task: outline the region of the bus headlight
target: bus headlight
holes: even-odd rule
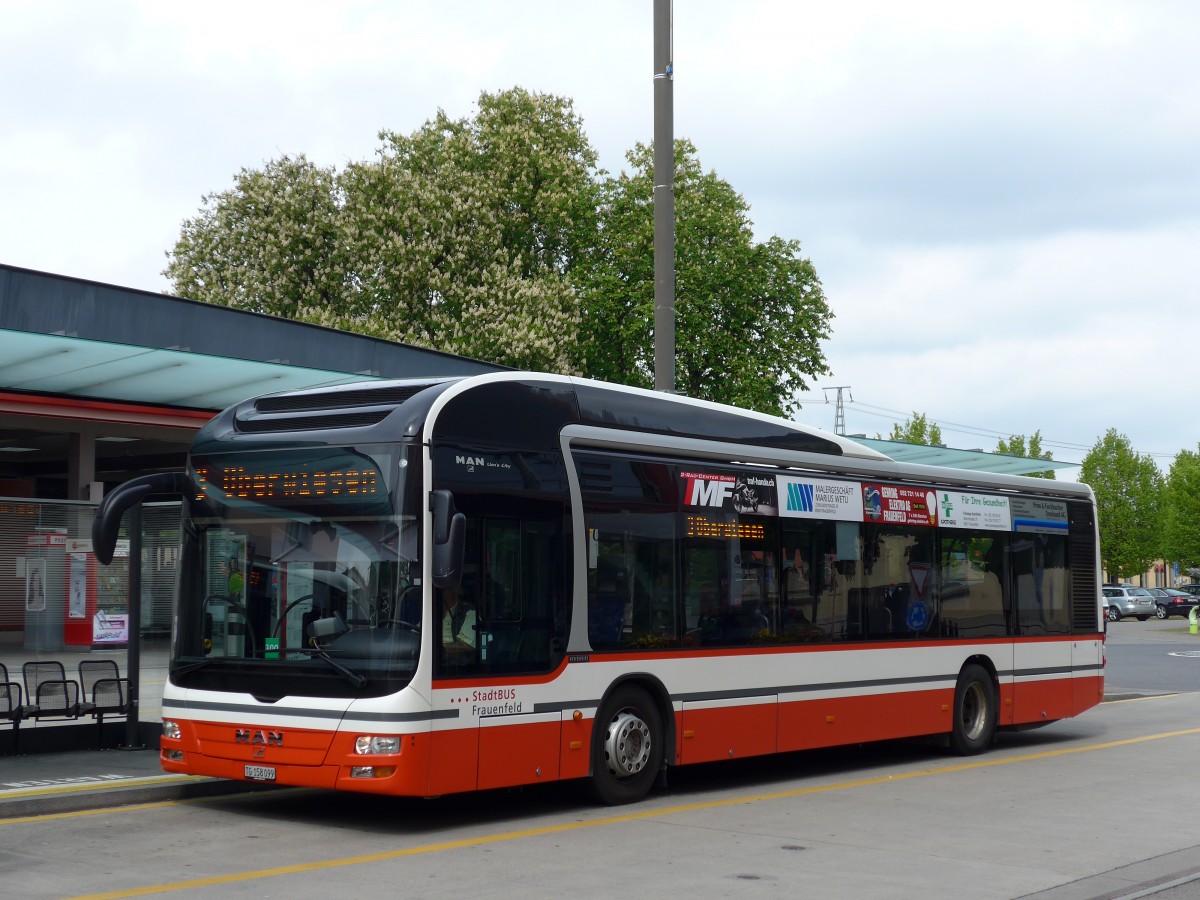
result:
[[[362,755],[397,754],[401,748],[401,739],[396,736],[358,736],[355,742],[355,753]]]
[[[167,720],[163,719],[163,730],[162,737],[167,739],[176,740],[180,739],[181,735],[181,731],[178,723],[172,720]]]

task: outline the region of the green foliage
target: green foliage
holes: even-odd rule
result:
[[[335,169],[316,167],[302,155],[269,162],[260,170],[241,170],[230,189],[204,196],[198,216],[185,221],[164,271],[180,295],[531,369],[589,376],[644,386],[653,381],[653,151],[639,144],[629,155],[632,172],[612,177],[597,169],[597,158],[568,99],[516,89],[480,96],[476,116],[453,120],[442,111],[410,135],[382,132],[376,158]],[[819,342],[829,337],[830,314],[812,263],[801,256],[798,242],[775,237],[755,244],[744,199],[714,173],[704,173],[691,143],[676,144],[677,391],[783,415],[798,408],[792,396],[828,370]]]
[[[410,136],[384,132],[378,161],[348,165],[343,178],[346,196],[342,247],[357,275],[337,326],[522,368],[577,374],[578,299],[567,277],[581,246],[594,230],[594,154],[568,101],[517,89],[497,95],[482,94],[475,119],[451,120],[441,112]]]
[[[1200,567],[1200,453],[1184,450],[1176,455],[1166,482],[1164,497],[1164,539],[1167,557],[1179,563],[1181,569]]]
[[[1162,517],[1164,502],[1164,480],[1153,460],[1134,451],[1127,437],[1111,429],[1091,449],[1082,462],[1079,480],[1091,486],[1095,494],[1099,521],[1101,557],[1105,571],[1113,578],[1126,578],[1143,572],[1157,559],[1163,556]]]
[[[942,446],[943,442],[940,427],[936,422],[929,421],[925,414],[914,412],[912,417],[901,424],[894,424],[890,433],[886,439],[919,445],[936,446]],[[877,433],[876,438],[882,439]]]
[[[241,169],[229,191],[205,195],[198,217],[185,221],[164,273],[171,280],[177,293],[196,300],[289,318],[301,318],[303,309],[335,306],[344,294],[345,276],[335,263],[341,199],[335,171],[317,166],[301,155],[270,162],[261,170]]]
[[[516,89],[496,95],[482,94],[474,119],[451,120],[442,112],[409,136],[383,132],[377,160],[349,164],[341,174],[312,166],[302,157],[269,163],[261,172],[243,170],[231,190],[206,196],[200,216],[186,222],[165,271],[178,293],[195,299],[254,310],[493,361],[520,368],[577,374],[579,304],[568,274],[580,247],[595,232],[595,156],[569,101]]]
[[[746,202],[727,182],[702,168],[694,145],[681,139],[675,143],[675,230],[676,389],[679,393],[787,416],[798,408],[792,394],[807,387],[810,379],[829,372],[819,342],[828,337],[831,315],[812,263],[801,255],[799,243],[775,237],[755,244]],[[627,156],[631,171],[605,181],[601,186],[599,235],[591,266],[576,275],[583,306],[581,337],[587,373],[599,378],[651,387],[654,380],[653,148],[639,143]]]
[[[1040,429],[1027,439],[1024,435],[1012,435],[1008,440],[1000,439],[997,444],[996,453],[1026,458],[1043,459],[1051,460],[1053,457],[1051,451],[1043,451],[1041,444],[1041,438]],[[1054,470],[1029,473],[1031,477],[1038,477],[1052,480],[1056,478]]]

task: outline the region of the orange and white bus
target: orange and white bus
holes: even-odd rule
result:
[[[842,437],[777,418],[673,396],[567,377],[514,372],[453,379],[383,381],[265,396],[225,410],[196,435],[185,472],[146,476],[119,487],[101,505],[93,531],[96,553],[110,559],[123,511],[151,493],[183,497],[182,555],[168,683],[163,692],[162,766],[173,772],[396,795],[422,796],[584,778],[604,803],[635,802],[670,766],[920,735],[944,735],[957,753],[979,753],[999,730],[1041,725],[1078,714],[1103,699],[1103,649],[1095,505],[1087,485],[901,464]]]

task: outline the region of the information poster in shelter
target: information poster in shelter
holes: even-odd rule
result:
[[[87,618],[87,579],[88,557],[87,553],[77,553],[73,552],[69,554],[70,564],[70,591],[69,595],[68,612],[70,618]]]
[[[25,610],[31,612],[40,612],[46,610],[46,560],[42,558],[30,558],[25,561]]]
[[[123,644],[128,642],[129,636],[129,617],[127,613],[110,613],[103,610],[98,610],[93,619],[93,643],[97,645],[108,644]]]

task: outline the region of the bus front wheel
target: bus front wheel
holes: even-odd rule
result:
[[[968,664],[962,671],[958,679],[955,693],[953,727],[950,738],[950,745],[953,751],[961,755],[971,755],[979,753],[989,746],[994,736],[997,718],[997,694],[995,684],[986,669],[976,664]]]
[[[657,706],[645,691],[635,686],[622,686],[617,688],[603,705],[593,725],[591,791],[600,802],[611,805],[635,802],[646,795],[653,783],[662,764],[664,749],[662,720]]]

